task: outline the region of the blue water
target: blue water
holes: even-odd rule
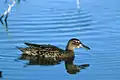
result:
[[[120,22],[120,9],[119,0],[80,0],[80,9],[76,9],[76,1],[74,0],[42,0],[44,1],[38,0],[21,0],[21,2],[16,4],[12,9],[8,17],[8,31],[6,31],[6,29],[4,25],[0,24],[0,69],[3,73],[3,78],[2,76],[1,80],[49,80],[47,79],[56,80],[109,80],[119,80],[120,78],[120,53],[120,37],[120,26],[119,28]],[[43,44],[52,44],[59,47],[60,48],[64,49],[66,47],[67,41],[73,37],[78,38],[85,44],[91,48],[92,49],[88,51],[83,49],[75,49],[75,58],[74,63],[79,65],[82,64],[89,64],[91,65],[87,68],[82,70],[78,73],[73,75],[66,72],[64,62],[61,62],[60,64],[52,66],[43,66],[37,65],[29,66],[25,67],[25,64],[29,62],[26,60],[22,60],[18,61],[14,60],[16,59],[20,56],[21,52],[15,47],[17,46],[21,46],[25,47],[24,42],[29,42]],[[0,2],[0,14],[4,13],[4,11],[8,8],[8,4],[12,2],[10,0],[6,3],[2,0]]]

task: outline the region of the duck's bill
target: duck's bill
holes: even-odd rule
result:
[[[89,50],[91,49],[87,46],[83,44],[79,44],[82,45],[80,46],[88,50]]]

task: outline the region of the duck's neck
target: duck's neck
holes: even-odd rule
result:
[[[68,44],[66,47],[66,51],[74,52],[74,47],[71,46],[73,45]]]

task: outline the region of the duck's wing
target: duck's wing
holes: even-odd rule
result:
[[[38,48],[42,50],[48,50],[55,51],[53,50],[59,51],[63,51],[63,52],[65,51],[53,45],[49,44],[39,44],[27,43],[23,43],[32,48]]]
[[[17,48],[20,49],[23,53],[28,54],[38,55],[36,54],[44,56],[45,54],[45,56],[48,55],[53,56],[57,54],[59,55],[60,54],[65,52],[65,51],[53,45],[48,44],[48,45],[32,44],[30,43],[24,43],[29,47],[23,48]]]

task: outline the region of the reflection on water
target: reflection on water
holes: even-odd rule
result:
[[[55,65],[60,63],[61,61],[62,60],[57,60],[50,58],[45,58],[38,56],[33,56],[25,54],[23,54],[17,59],[22,60],[29,60],[29,63],[26,65]]]
[[[8,9],[6,10],[5,11],[0,17],[0,21],[3,26],[5,26],[6,30],[7,32],[8,30],[8,25],[7,21],[9,14],[10,13],[13,6],[15,6],[16,3],[20,4],[19,3],[22,1],[20,0],[11,0],[14,2],[12,4],[8,4]],[[7,0],[5,0],[5,3],[7,3]],[[24,1],[26,0],[22,0]]]
[[[51,59],[43,58],[41,57],[37,55],[38,56],[32,56],[24,54],[23,54],[17,59],[20,60],[26,60],[30,61],[26,64],[25,65],[25,66],[38,65],[42,65],[46,66],[51,65],[55,65],[60,64],[61,60],[56,60],[49,58]],[[63,60],[65,64],[64,63],[66,71],[70,74],[75,74],[79,72],[83,69],[87,69],[85,68],[89,67],[89,64],[85,64],[79,65],[74,64],[74,58],[70,58]]]
[[[76,74],[82,70],[83,69],[87,69],[85,68],[89,67],[89,64],[84,64],[78,65],[74,64],[74,58],[70,58],[64,61],[65,62],[65,66],[66,70],[69,74]]]
[[[8,31],[8,26],[7,19],[6,17],[4,21],[0,19],[1,24],[5,27],[6,31]]]

